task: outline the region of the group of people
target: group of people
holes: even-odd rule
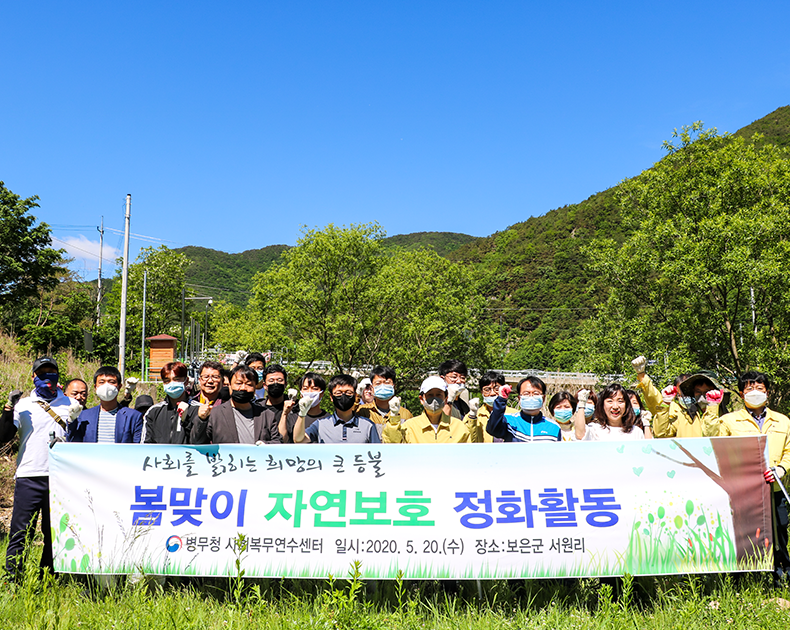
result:
[[[24,399],[19,391],[11,393],[0,417],[0,444],[10,441],[18,432],[20,440],[13,511],[5,569],[13,576],[18,572],[24,546],[40,511],[45,542],[40,566],[52,570],[48,493],[48,449],[53,441],[108,443],[180,444],[443,443],[546,442],[757,435],[767,434],[770,463],[763,477],[773,486],[775,509],[775,561],[778,577],[790,570],[787,542],[788,506],[779,484],[790,466],[790,419],[768,407],[772,384],[765,374],[750,371],[740,376],[737,387],[744,408],[727,414],[729,395],[710,373],[683,375],[660,391],[646,373],[646,359],[640,356],[632,361],[638,385],[632,391],[615,382],[596,392],[586,389],[555,392],[547,402],[547,384],[534,375],[520,379],[514,391],[500,372],[487,371],[476,380],[480,398],[468,398],[468,366],[455,359],[440,364],[437,375],[426,377],[419,389],[420,415],[413,416],[397,395],[397,372],[389,366],[375,366],[363,380],[341,373],[327,380],[318,372],[306,372],[291,389],[286,368],[276,364],[267,365],[263,354],[251,353],[229,371],[219,362],[207,361],[200,367],[195,384],[190,381],[186,364],[171,361],[159,371],[166,397],[158,403],[145,394],[132,401],[136,380],[125,381],[115,366],[101,366],[92,379],[99,405],[85,409],[89,384],[76,378],[60,386],[58,365],[52,357],[42,357],[33,362],[33,391]],[[507,405],[515,392],[517,407]]]

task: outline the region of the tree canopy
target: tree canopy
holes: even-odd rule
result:
[[[588,324],[580,347],[585,350],[579,366],[599,372],[617,372],[627,369],[627,361],[641,353],[657,360],[656,370],[666,376],[695,368],[709,368],[734,378],[748,369],[759,369],[772,375],[781,389],[786,389],[790,378],[790,350],[784,333],[790,323],[790,168],[788,151],[769,144],[704,130],[700,122],[674,133],[672,141],[664,143],[668,155],[655,166],[618,187],[618,199],[631,234],[620,247],[613,239],[600,239],[584,250],[594,271],[601,273],[609,287],[604,308]]]
[[[226,347],[234,349],[242,338],[249,349],[276,349],[288,359],[310,362],[318,360],[330,360],[338,370],[347,371],[353,367],[378,363],[396,367],[402,382],[414,382],[447,358],[458,358],[474,365],[488,365],[493,351],[498,349],[484,310],[486,301],[479,293],[475,276],[469,268],[447,260],[428,250],[407,251],[382,246],[383,233],[377,223],[346,227],[328,226],[321,230],[306,230],[296,246],[283,253],[283,261],[256,276],[250,306],[244,310],[219,306],[219,311],[230,317],[217,323],[215,338]]]

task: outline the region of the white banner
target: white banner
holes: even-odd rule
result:
[[[248,577],[345,577],[356,559],[365,578],[448,578],[467,579],[634,575],[771,569],[771,505],[769,487],[763,481],[765,437],[548,444],[195,446],[59,444],[50,453],[50,484],[55,570],[78,573],[132,573],[209,576],[236,575],[238,557]]]

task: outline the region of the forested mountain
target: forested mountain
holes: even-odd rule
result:
[[[247,302],[253,276],[260,271],[265,271],[273,263],[277,261],[288,246],[284,245],[272,245],[260,249],[248,250],[240,253],[232,254],[197,246],[188,246],[175,250],[186,255],[192,262],[187,272],[187,279],[194,291],[203,292],[238,305],[243,305]],[[441,256],[446,256],[464,244],[475,241],[477,237],[464,234],[448,232],[420,232],[409,234],[392,236],[384,239],[384,245],[401,247],[408,250],[412,250],[424,247],[435,250]]]
[[[388,237],[384,243],[409,249],[425,246],[448,258],[476,266],[484,277],[481,291],[489,298],[491,319],[501,326],[503,367],[555,370],[571,370],[586,350],[576,341],[580,324],[592,314],[607,294],[596,275],[586,269],[582,248],[596,238],[611,237],[621,243],[627,236],[621,220],[614,187],[578,203],[551,210],[544,215],[527,219],[491,236],[479,238],[463,234],[443,232],[424,232]],[[211,288],[212,294],[240,305],[245,304],[253,275],[271,265],[287,247],[279,245],[233,255],[197,247],[185,247],[180,250],[194,261],[188,272],[189,282]],[[790,146],[790,106],[784,106],[735,133],[748,139],[757,132],[765,136],[762,141],[782,146]],[[224,289],[226,293],[219,293],[213,287]]]
[[[192,262],[187,271],[187,279],[189,286],[198,292],[210,295],[240,305],[247,304],[252,277],[259,271],[265,271],[287,249],[287,245],[271,245],[260,249],[255,249],[233,254],[202,247],[188,246],[175,250],[187,256]]]
[[[614,187],[578,203],[562,207],[514,225],[502,232],[470,242],[450,254],[450,258],[475,264],[487,276],[483,290],[490,299],[492,318],[502,323],[504,366],[515,369],[527,367],[550,370],[571,370],[586,350],[577,340],[577,332],[581,324],[607,296],[596,276],[587,270],[581,248],[595,238],[610,237],[621,243],[627,235],[622,225]],[[735,133],[748,139],[758,132],[765,136],[761,142],[784,146],[790,145],[790,106],[784,106]]]

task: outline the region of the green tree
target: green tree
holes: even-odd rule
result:
[[[180,338],[181,324],[182,292],[189,260],[184,254],[172,250],[163,245],[157,248],[150,247],[141,250],[135,262],[129,265],[127,296],[127,326],[126,333],[127,365],[139,368],[142,328],[144,271],[147,271],[146,299],[146,336],[167,334]],[[122,284],[120,264],[111,289],[104,302],[105,310],[101,324],[94,338],[96,353],[105,361],[115,361],[119,335]],[[192,303],[187,301],[187,309],[193,310]]]
[[[610,287],[606,303],[585,329],[581,367],[603,372],[627,371],[629,359],[643,352],[658,361],[656,370],[666,376],[695,367],[708,367],[734,379],[749,368],[765,370],[776,379],[779,392],[790,386],[790,349],[783,333],[790,323],[790,164],[788,151],[761,142],[758,135],[751,140],[704,130],[700,122],[674,133],[672,142],[664,143],[668,155],[654,167],[619,186],[618,197],[624,217],[633,233],[621,246],[611,239],[598,240],[586,250],[593,269],[603,274]]]
[[[455,357],[476,365],[489,365],[494,339],[484,313],[485,302],[477,289],[477,281],[470,268],[449,261],[428,250],[408,251],[383,247],[384,234],[376,223],[345,228],[330,225],[323,229],[305,231],[297,246],[283,253],[283,261],[256,276],[251,303],[247,309],[235,311],[232,317],[218,324],[217,339],[228,349],[275,349],[288,358],[303,361],[329,360],[338,370],[347,371],[352,367],[380,363],[395,366],[403,383],[415,383],[431,368],[448,358]]]
[[[27,345],[38,354],[50,354],[57,350],[70,348],[81,354],[83,346],[84,331],[92,329],[95,312],[95,304],[93,292],[88,284],[77,281],[71,271],[65,271],[60,275],[58,284],[49,290],[40,290],[39,295],[26,299],[26,309],[19,309],[19,337],[21,342]]]
[[[45,223],[35,224],[36,220],[30,212],[35,208],[39,207],[36,196],[24,199],[12,192],[0,180],[0,315],[5,326],[14,329],[19,323],[19,317],[24,313],[27,300],[55,287],[58,283],[58,275],[64,272],[63,251],[51,248],[50,227]]]

